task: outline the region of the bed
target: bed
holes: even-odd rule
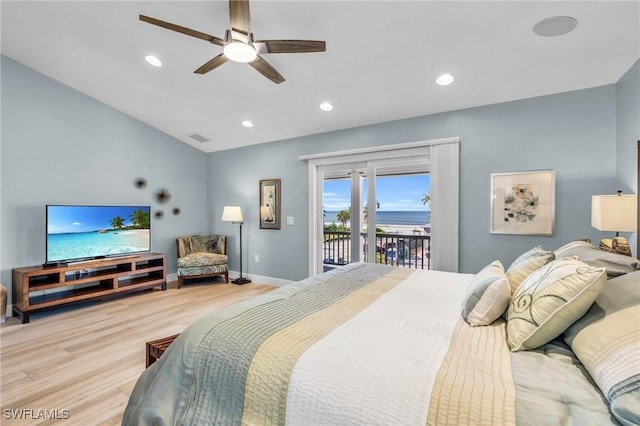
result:
[[[192,324],[179,336],[158,361],[143,372],[133,391],[122,420],[125,425],[283,424],[294,425],[438,425],[559,424],[589,425],[640,424],[640,262],[635,259],[597,259],[584,263],[575,252],[592,254],[592,246],[579,243],[551,252],[538,247],[524,253],[506,270],[497,260],[475,275],[417,270],[376,264],[356,263],[279,288],[267,294],[230,306]]]

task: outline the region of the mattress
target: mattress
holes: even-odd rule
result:
[[[297,425],[398,425],[595,424],[616,424],[604,398],[570,348],[559,338],[533,351],[511,352],[507,346],[505,322],[501,319],[486,327],[471,327],[461,319],[460,309],[466,287],[474,275],[400,268],[376,264],[356,263],[289,285],[213,313],[189,326],[157,361],[141,375],[131,395],[122,423],[127,425],[274,424]]]

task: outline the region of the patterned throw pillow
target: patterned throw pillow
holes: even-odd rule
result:
[[[606,268],[595,268],[575,259],[566,258],[550,262],[527,277],[513,295],[507,311],[507,340],[512,352],[537,348],[558,336],[577,320],[585,314],[601,291],[606,280]]]
[[[506,272],[506,275],[509,281],[511,290],[511,294],[513,294],[523,281],[532,273],[556,258],[554,252],[545,250],[538,246],[537,246],[519,256],[509,267]]]
[[[611,279],[605,283],[604,288],[587,313],[564,333],[564,339],[585,367],[608,401],[612,412],[622,424],[640,424],[640,270]]]
[[[509,282],[504,272],[504,268],[501,262],[498,259],[481,270],[470,282],[467,287],[465,298],[462,305],[462,315],[465,321],[472,326],[483,326],[488,325],[497,319],[505,312],[510,300],[510,289]]]

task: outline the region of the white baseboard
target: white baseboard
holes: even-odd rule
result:
[[[4,322],[13,315],[12,304],[11,305],[7,305],[6,310],[5,321],[0,322],[0,323]]]
[[[293,281],[276,278],[258,275],[252,274],[244,274],[250,280],[264,284],[273,285],[279,287],[281,287],[292,282]],[[167,274],[167,282],[177,281],[177,273],[173,273],[171,274]],[[239,272],[235,271],[229,271],[230,279],[234,279],[240,276]]]
[[[245,277],[253,281],[263,284],[273,285],[274,286],[281,287],[288,284],[292,282],[291,280],[287,280],[276,278],[264,276],[253,274],[244,274]],[[229,271],[230,275],[230,278],[237,278],[240,276],[239,272],[233,271]]]

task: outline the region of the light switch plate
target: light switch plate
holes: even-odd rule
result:
[[[288,216],[287,219],[287,225],[294,225],[294,217],[290,216]]]

